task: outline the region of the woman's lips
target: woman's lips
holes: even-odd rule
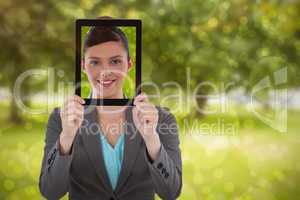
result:
[[[116,80],[117,79],[113,80],[97,80],[97,83],[104,87],[110,87]]]

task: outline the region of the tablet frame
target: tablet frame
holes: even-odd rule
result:
[[[142,21],[138,19],[77,19],[75,23],[76,29],[75,33],[76,43],[76,49],[75,56],[76,60],[75,73],[75,94],[81,97],[81,56],[82,43],[81,38],[81,26],[114,26],[135,27],[136,29],[136,70],[135,93],[135,97],[141,93],[141,62],[142,40]],[[86,98],[82,98],[86,101],[84,105],[103,105],[118,106],[129,105],[133,106],[134,98],[130,99],[131,98],[115,99],[104,99]]]

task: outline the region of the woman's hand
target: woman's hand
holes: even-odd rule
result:
[[[161,145],[160,141],[159,136],[156,131],[159,116],[158,115],[158,111],[155,106],[151,103],[150,103],[146,94],[144,93],[143,93],[139,95],[134,99],[134,103],[135,107],[133,109],[133,120],[137,128],[145,142],[148,152],[152,160],[154,160],[157,158]]]
[[[69,153],[74,139],[77,131],[81,125],[83,118],[84,109],[82,104],[84,104],[84,100],[80,97],[76,95],[73,95],[65,102],[61,109],[60,115],[62,123],[62,131],[60,135],[60,152],[63,154],[67,154]]]

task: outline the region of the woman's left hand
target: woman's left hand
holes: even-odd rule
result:
[[[160,141],[159,136],[156,131],[159,116],[158,115],[158,111],[155,106],[151,103],[150,103],[146,94],[144,92],[136,97],[135,97],[134,101],[133,116],[133,120],[135,124],[136,127],[141,134],[141,135],[144,140],[149,154],[152,160],[155,160],[158,155],[160,148],[161,144]]]

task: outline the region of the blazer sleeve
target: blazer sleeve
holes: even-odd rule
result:
[[[59,108],[55,108],[50,115],[48,121],[45,138],[44,154],[43,156],[41,170],[39,180],[39,189],[41,193],[45,198],[50,200],[59,199],[67,193],[69,184],[69,170],[73,154],[73,144],[70,154],[66,155],[60,154],[59,136],[62,130],[61,121],[59,113]]]
[[[180,142],[179,141],[178,126],[176,122],[176,119],[173,114],[168,111],[169,109],[164,107],[162,108],[158,107],[159,113],[159,119],[157,127],[157,132],[159,135],[161,142],[161,146],[159,154],[157,158],[153,161],[150,157],[146,148],[145,155],[148,161],[150,172],[154,185],[155,191],[162,199],[167,200],[172,200],[176,199],[180,195],[182,187],[182,168],[181,151],[179,146]]]

